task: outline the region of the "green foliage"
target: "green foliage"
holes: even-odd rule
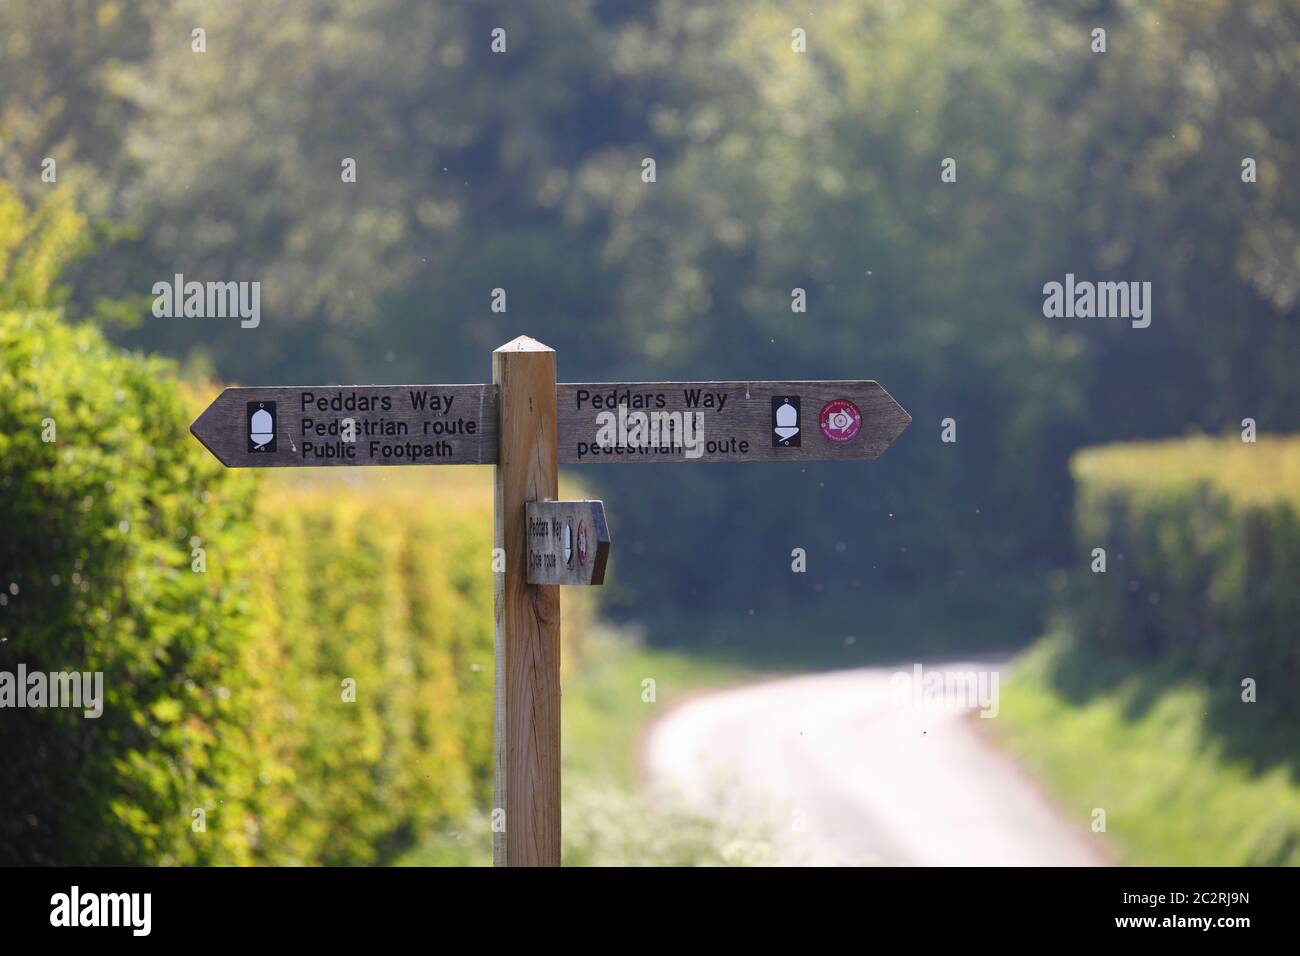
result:
[[[1261,687],[1261,700],[1300,716],[1295,704],[1300,686],[1300,650],[1295,641],[1295,623],[1300,613],[1300,439],[1262,438],[1254,445],[1234,437],[1101,447],[1077,454],[1071,468],[1078,484],[1075,539],[1081,554],[1073,602],[1074,629],[1085,643],[1112,652],[1143,658],[1176,656],[1202,673],[1256,678]],[[1091,573],[1091,550],[1106,548],[1107,573]]]
[[[763,864],[774,859],[772,839],[780,834],[778,819],[760,812],[747,824],[705,813],[666,794],[649,794],[638,789],[644,774],[640,744],[650,722],[696,692],[752,677],[752,671],[741,666],[712,663],[696,656],[650,648],[617,632],[597,631],[589,635],[577,671],[566,683],[562,704],[563,814],[563,864],[567,866],[699,866]],[[654,679],[654,699],[646,699],[646,678]]]
[[[779,829],[772,819],[745,822],[719,820],[694,808],[662,799],[657,806],[646,796],[585,778],[566,786],[563,796],[563,864],[567,866],[745,866],[771,864],[776,858],[772,841]]]
[[[485,493],[441,500],[422,489],[298,489],[254,484],[251,474],[227,471],[192,440],[185,427],[196,407],[175,385],[169,363],[118,353],[91,326],[69,327],[50,311],[0,312],[0,664],[0,670],[103,672],[103,714],[95,720],[69,709],[6,709],[0,732],[5,785],[0,791],[0,861],[12,863],[383,863],[434,822],[458,819],[490,797],[491,644],[490,501]],[[344,680],[355,681],[355,703],[344,700]],[[192,829],[198,808],[205,812],[205,829]]]
[[[1240,713],[1257,705],[1241,704],[1234,681],[1213,684],[1132,667],[1132,660],[1090,647],[1086,657],[1076,652],[1070,639],[1059,635],[1045,639],[1018,660],[1003,692],[999,717],[986,728],[1005,748],[1035,772],[1083,834],[1109,861],[1121,865],[1158,866],[1300,865],[1300,785],[1294,763],[1261,769],[1250,758],[1264,751],[1294,751],[1294,725],[1279,725],[1262,713],[1239,718],[1247,749],[1240,753],[1231,738],[1225,738],[1214,717],[1228,706]],[[1110,684],[1082,700],[1069,691],[1067,675],[1082,671],[1113,673]],[[1106,810],[1106,831],[1098,834],[1085,829],[1096,807]]]
[[[0,311],[51,306],[63,301],[66,291],[55,283],[74,255],[84,249],[85,218],[76,211],[67,192],[54,192],[31,213],[10,184],[0,181]]]
[[[54,708],[6,709],[0,739],[6,786],[0,789],[0,862],[104,864],[364,864],[389,861],[430,827],[460,820],[491,801],[491,501],[487,476],[476,471],[477,491],[445,480],[439,495],[425,482],[255,481],[253,473],[228,471],[192,440],[184,425],[211,396],[179,388],[170,362],[119,353],[91,326],[70,327],[48,308],[61,258],[75,244],[81,222],[56,198],[32,216],[6,191],[0,197],[0,507],[0,670],[103,672],[103,715]],[[584,618],[583,601],[567,602],[570,635]]]
[[[1066,57],[1062,62],[1062,116],[1051,157],[1068,168],[1073,195],[1063,210],[1064,243],[1056,269],[1105,278],[1150,280],[1155,300],[1153,326],[1139,334],[1126,329],[1076,330],[1075,337],[1087,351],[1089,441],[1182,434],[1191,426],[1215,432],[1249,414],[1276,431],[1300,429],[1300,377],[1293,374],[1300,338],[1300,182],[1288,172],[1300,166],[1300,7],[1300,0],[1260,4],[1244,0],[1207,0],[1189,5],[1175,0],[1122,0],[1106,18],[1112,40],[1107,54]],[[1243,161],[1250,157],[1257,166],[1255,182],[1243,182]],[[1084,27],[1096,15],[1080,15],[1075,22]]]
[[[432,381],[430,363],[442,355],[444,377],[459,373],[463,360],[487,368],[487,351],[518,334],[517,319],[489,312],[491,289],[507,287],[512,305],[552,332],[599,324],[608,312],[597,258],[583,227],[567,222],[563,208],[576,164],[618,133],[623,106],[609,76],[615,35],[586,0],[570,0],[498,13],[471,5],[414,3],[409,0],[296,0],[279,6],[245,0],[219,4],[179,0],[151,17],[152,56],[105,67],[105,73],[135,117],[119,149],[133,203],[124,213],[145,239],[135,288],[180,271],[201,279],[220,275],[263,282],[263,310],[279,318],[258,331],[261,347],[254,351],[193,324],[155,324],[133,340],[180,352],[211,346],[225,375],[243,379],[308,371],[322,379],[373,381],[379,370],[405,381]],[[207,30],[207,53],[193,54],[187,37],[197,22]],[[507,28],[508,54],[491,53],[492,29]],[[356,163],[356,182],[342,181],[344,158]]]
[[[98,720],[62,708],[7,710],[0,731],[6,786],[0,796],[0,859],[10,862],[115,863],[374,863],[388,859],[434,822],[458,819],[490,797],[491,643],[490,504],[486,495],[440,501],[423,489],[325,489],[255,485],[249,474],[225,471],[184,430],[194,408],[172,381],[168,363],[116,353],[92,327],[69,328],[50,312],[0,313],[0,570],[6,595],[0,613],[0,671],[103,671],[104,709]],[[207,829],[192,831],[192,811],[202,808]],[[346,680],[354,681],[355,703],[344,700]]]
[[[27,198],[54,188],[41,180],[41,163],[46,156],[57,161],[59,187],[72,185],[97,214],[118,206],[114,180],[126,159],[122,147],[135,111],[113,76],[114,71],[145,58],[151,51],[151,27],[171,0],[49,0],[41,3],[0,3],[0,123],[5,149],[0,150],[0,178],[17,184]]]
[[[1104,446],[1079,452],[1070,465],[1078,487],[1075,512],[1078,571],[1070,578],[1061,632],[1043,641],[1019,660],[994,729],[1009,748],[1043,775],[1066,807],[1083,819],[1097,806],[1107,811],[1107,833],[1095,837],[1118,863],[1148,865],[1295,865],[1300,862],[1300,768],[1295,743],[1299,723],[1300,653],[1294,639],[1300,608],[1300,438],[1262,437],[1253,445],[1233,436]],[[1106,573],[1093,573],[1093,548],[1106,549]]]
[[[73,300],[121,322],[155,281],[173,276],[262,280],[267,317],[256,341],[209,323],[148,320],[116,341],[212,362],[216,375],[239,381],[467,381],[486,375],[486,352],[522,329],[557,348],[566,380],[875,376],[914,414],[914,426],[878,465],[786,471],[778,509],[767,469],[593,469],[608,496],[639,503],[620,518],[628,608],[643,613],[859,604],[883,593],[1028,572],[1068,560],[1069,454],[1089,444],[1220,428],[1247,413],[1279,430],[1300,429],[1300,257],[1300,104],[1300,0],[1061,0],[951,0],[825,4],[813,11],[787,0],[659,0],[633,7],[567,0],[509,10],[400,0],[49,2],[0,7],[0,167],[34,193],[40,156],[55,155],[95,217],[115,220],[115,238],[77,270]],[[1113,320],[1045,320],[1041,288],[1069,272],[1091,279],[1152,282],[1153,325],[1140,331]],[[668,512],[708,541],[713,564],[742,568],[704,587],[656,524]],[[797,542],[817,570],[793,576],[782,558]],[[940,419],[959,419],[958,446],[936,441]],[[192,53],[189,30],[203,23],[209,51]],[[493,27],[508,29],[508,54],[489,50]],[[509,312],[489,312],[491,289],[507,289]],[[807,290],[809,312],[790,312],[792,288]],[[791,28],[807,30],[808,53],[791,52]],[[656,158],[658,182],[641,183],[640,161]],[[1108,29],[1108,52],[1092,53],[1091,30]],[[357,183],[341,182],[342,158],[357,160]],[[956,159],[957,182],[940,182],[941,162]],[[1256,182],[1240,180],[1245,157],[1257,162]]]
[[[0,527],[0,578],[11,595],[0,611],[0,670],[103,672],[103,715],[93,720],[69,709],[7,710],[0,731],[6,785],[0,795],[0,857],[9,862],[126,863],[231,859],[247,837],[213,829],[206,840],[187,845],[190,809],[231,799],[224,785],[231,773],[252,774],[239,739],[249,716],[240,696],[222,696],[221,687],[241,684],[227,666],[250,636],[248,603],[240,586],[252,512],[248,483],[197,452],[185,427],[189,411],[161,360],[127,357],[110,348],[93,327],[69,328],[49,311],[0,312]],[[230,561],[212,560],[207,574],[191,573],[192,546],[229,547]]]
[[[780,823],[767,807],[752,808],[756,818],[747,822],[703,812],[667,794],[640,793],[641,759],[639,741],[652,720],[700,690],[750,678],[753,673],[739,667],[706,662],[695,656],[647,647],[627,634],[601,628],[585,631],[581,651],[565,679],[562,700],[562,861],[565,866],[696,866],[764,864],[775,859],[773,842],[780,834]],[[413,849],[395,861],[402,866],[490,865],[491,859],[490,815],[480,810],[450,824],[442,824],[424,833]],[[655,700],[646,700],[644,680],[652,676],[656,683]]]
[[[491,517],[489,496],[480,492],[470,504],[430,492],[428,485],[383,483],[379,486],[283,485],[264,488],[257,518],[259,533],[250,557],[257,569],[253,586],[259,611],[255,642],[269,667],[275,693],[267,695],[253,733],[258,751],[273,755],[269,768],[284,781],[274,789],[273,813],[258,820],[257,860],[272,863],[368,864],[385,862],[431,826],[463,819],[472,808],[490,803],[492,686]],[[355,703],[344,702],[345,680],[355,687]]]
[[[701,590],[694,565],[674,560],[674,544],[643,523],[631,530],[646,547],[636,580],[675,592],[679,608],[832,604],[854,608],[870,595],[953,581],[962,574],[999,574],[1018,557],[1041,558],[1064,533],[1058,500],[1064,468],[1047,453],[1050,427],[1078,409],[1078,353],[1062,349],[1034,305],[1042,261],[1019,250],[1053,246],[1039,200],[1062,189],[1063,168],[1042,160],[1034,132],[1048,104],[1025,96],[1027,76],[1049,88],[1054,82],[1047,52],[1037,38],[1038,16],[1017,3],[839,4],[811,16],[784,3],[709,6],[666,0],[626,60],[632,83],[651,85],[669,62],[675,77],[652,140],[598,161],[611,219],[606,251],[623,268],[618,314],[639,375],[647,377],[878,378],[912,414],[915,422],[883,460],[854,472],[839,464],[774,475],[746,467],[720,477],[698,468],[668,481],[642,473],[608,477],[652,514],[671,511],[710,529],[722,561],[747,561],[747,570]],[[640,155],[660,156],[658,184],[634,190],[618,174]],[[814,557],[816,571],[796,576],[782,559],[796,543]],[[948,415],[960,419],[959,446],[938,442],[939,422]],[[948,155],[959,159],[958,183],[940,183],[940,163]],[[790,52],[791,27],[808,29],[810,54]],[[808,291],[809,312],[791,313],[791,289]]]
[[[0,672],[102,672],[102,714],[89,719],[81,708],[6,708],[0,724],[0,862],[102,864],[365,864],[391,860],[423,832],[490,803],[492,653],[490,484],[480,469],[432,493],[430,481],[277,480],[226,469],[194,441],[185,426],[213,394],[179,386],[171,362],[117,351],[92,325],[68,326],[50,306],[59,301],[58,274],[81,240],[84,224],[60,191],[31,214],[9,188],[0,188],[0,528]],[[581,627],[586,606],[566,601],[570,637]]]

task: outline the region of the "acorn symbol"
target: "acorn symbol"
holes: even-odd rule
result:
[[[272,415],[264,408],[260,408],[250,416],[250,438],[256,450],[263,450],[268,443],[274,438],[274,421]]]
[[[798,421],[800,412],[787,400],[777,407],[774,413],[774,432],[782,442],[787,442],[799,433]]]

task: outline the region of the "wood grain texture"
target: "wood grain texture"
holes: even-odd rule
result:
[[[560,594],[557,585],[530,585],[527,580],[526,502],[555,499],[558,493],[555,352],[531,339],[522,336],[493,352],[493,380],[498,390],[500,444],[494,484],[495,546],[504,550],[506,570],[495,577],[494,807],[505,809],[504,832],[493,831],[494,865],[559,866],[560,860]]]
[[[191,433],[228,467],[303,467],[377,465],[488,464],[497,461],[497,389],[491,385],[317,386],[225,389],[191,426]],[[251,440],[250,416],[261,406],[274,415],[274,430],[267,442]],[[353,420],[354,442],[343,441],[344,420]]]
[[[880,455],[910,423],[911,417],[876,381],[567,383],[556,386],[558,458],[560,464],[629,463],[700,461],[789,461],[874,459]],[[498,385],[327,386],[226,389],[190,427],[193,434],[229,467],[294,467],[435,464],[489,464],[498,462]],[[662,416],[691,416],[699,435],[660,431],[660,442],[640,440],[630,428],[614,429],[615,442],[602,435],[600,415],[618,422],[620,404],[626,426],[636,412]],[[836,400],[850,402],[861,420],[856,433],[840,442],[822,430],[821,411]],[[793,398],[799,406],[798,441],[774,441],[773,398]],[[259,447],[250,434],[250,416],[260,403],[275,413],[274,440]],[[345,442],[339,433],[348,417],[356,424],[355,442]],[[699,437],[698,456],[682,438]],[[360,411],[345,404],[363,400],[371,407]]]
[[[526,506],[528,549],[527,573],[530,584],[578,585],[603,585],[610,549],[610,542],[603,503],[597,500],[561,501],[529,502]]]
[[[877,382],[863,380],[825,381],[678,382],[559,384],[557,393],[560,464],[632,463],[710,461],[839,461],[877,458],[903,431],[912,418]],[[699,455],[691,455],[687,442],[645,442],[627,429],[617,429],[618,444],[601,435],[601,415],[617,421],[621,404],[627,424],[636,412],[662,415],[693,415],[699,430]],[[797,405],[797,432],[787,437],[775,433],[773,399]],[[827,408],[847,408],[836,402],[848,402],[857,428],[823,430],[821,416]]]

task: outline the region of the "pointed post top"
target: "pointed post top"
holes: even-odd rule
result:
[[[552,352],[551,348],[526,335],[521,335],[495,350],[497,352]]]

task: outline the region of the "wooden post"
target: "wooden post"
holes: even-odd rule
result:
[[[676,461],[842,461],[880,457],[912,419],[876,381],[741,381],[556,384],[556,353],[523,335],[493,352],[493,385],[347,386],[226,388],[191,425],[191,432],[227,467],[290,467],[474,464],[494,463],[494,613],[495,625],[493,857],[495,865],[560,865],[560,585],[598,585],[603,582],[610,544],[601,501],[558,502],[558,464]],[[620,423],[632,396],[652,398],[655,411],[669,417],[669,430],[657,441],[610,438],[607,431],[617,408]],[[396,422],[405,426],[398,437],[360,442],[336,437],[347,423],[366,435]],[[536,522],[530,538],[528,512]],[[504,572],[495,571],[503,554]]]
[[[558,585],[530,585],[527,581],[526,502],[552,500],[558,496],[556,374],[555,351],[523,335],[493,352],[493,381],[498,390],[498,454],[494,484],[494,546],[504,550],[505,571],[495,575],[494,811],[493,858],[496,866],[558,866],[560,862],[560,598]],[[498,820],[504,809],[504,831]]]

